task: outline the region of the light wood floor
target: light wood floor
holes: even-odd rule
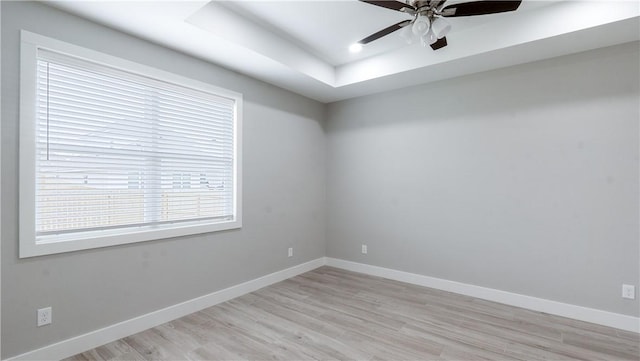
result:
[[[335,360],[572,360],[640,360],[639,334],[554,316],[436,290],[327,267],[323,267],[224,303],[72,357],[67,360]]]

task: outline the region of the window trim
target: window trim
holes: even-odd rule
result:
[[[243,99],[242,94],[148,66],[26,31],[21,29],[20,70],[19,181],[19,257],[23,258],[132,243],[241,228],[242,224],[242,117]],[[204,221],[182,222],[171,227],[143,226],[124,229],[92,231],[62,236],[53,241],[39,241],[36,236],[35,212],[36,174],[36,77],[37,57],[39,49],[52,51],[161,81],[229,98],[235,101],[234,147],[234,191],[234,219],[215,223]]]

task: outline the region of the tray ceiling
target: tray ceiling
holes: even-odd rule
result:
[[[395,33],[367,45],[361,53],[353,54],[347,50],[350,44],[384,27],[408,18],[406,14],[392,11],[353,0],[331,1],[256,1],[53,1],[48,4],[161,45],[169,47],[243,73],[323,102],[329,102],[458,76],[622,43],[640,40],[640,4],[635,1],[539,1],[525,0],[517,12],[462,18],[449,18],[453,28],[447,38],[450,45],[435,52],[418,44],[406,45]]]

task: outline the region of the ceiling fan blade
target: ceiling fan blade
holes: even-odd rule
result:
[[[359,0],[359,1],[370,4],[374,5],[393,10],[400,11],[404,8],[415,10],[416,9],[412,6],[405,3],[393,0]]]
[[[398,30],[411,23],[411,20],[405,20],[400,22],[383,29],[373,34],[372,34],[361,40],[357,43],[364,45],[378,39]]]
[[[478,1],[453,4],[444,7],[440,12],[443,17],[451,17],[470,16],[491,14],[514,11],[519,7],[522,1]]]
[[[446,37],[443,37],[439,39],[434,43],[430,45],[433,50],[437,50],[446,46],[447,46],[447,42]]]

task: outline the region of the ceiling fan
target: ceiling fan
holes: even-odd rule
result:
[[[443,18],[482,15],[515,11],[520,5],[522,1],[478,1],[464,2],[445,5],[446,0],[406,0],[402,1],[388,0],[358,0],[365,3],[389,9],[406,13],[414,18],[399,22],[370,35],[355,44],[362,46],[396,31],[402,29],[400,36],[409,43],[413,42],[415,37],[419,37],[423,46],[429,46],[434,50],[447,46],[446,35],[452,26]]]

